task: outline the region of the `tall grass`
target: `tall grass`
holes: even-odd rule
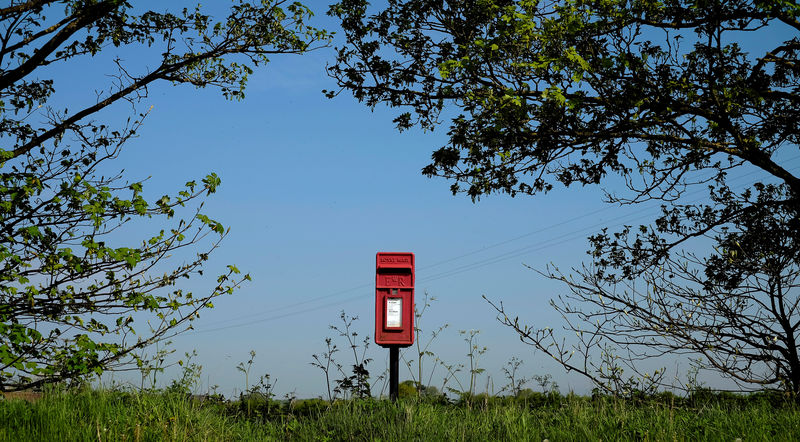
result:
[[[87,390],[76,392],[48,392],[39,400],[32,403],[20,400],[3,401],[0,406],[0,441],[138,441],[231,440],[255,440],[274,439],[276,435],[269,433],[272,427],[259,425],[247,420],[238,420],[225,414],[220,406],[202,406],[184,395],[157,393],[139,393]]]
[[[474,441],[497,440],[521,441],[604,440],[688,440],[751,441],[800,440],[800,408],[790,404],[776,406],[767,401],[678,401],[650,401],[636,402],[605,398],[589,398],[572,395],[555,397],[543,403],[488,398],[456,404],[409,399],[395,403],[370,399],[338,401],[330,405],[320,400],[289,403],[273,403],[267,408],[255,404],[200,402],[179,394],[85,390],[75,392],[53,391],[34,403],[18,400],[0,401],[0,440],[17,441],[59,440],[82,441],[148,441],[311,440],[405,441],[426,440],[459,440]]]
[[[593,401],[573,396],[565,398],[557,404],[538,408],[530,408],[516,403],[471,407],[408,401],[395,404],[384,402],[352,402],[332,407],[317,418],[303,421],[293,434],[298,440],[308,439],[321,434],[336,440],[511,440],[515,441],[608,440],[718,440],[722,441],[747,440],[800,440],[800,412],[796,407],[776,409],[765,402],[735,409],[718,404],[698,408],[674,408],[661,404],[638,405],[616,400]]]

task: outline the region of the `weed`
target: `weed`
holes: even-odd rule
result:
[[[435,357],[434,353],[430,351],[430,347],[443,330],[450,326],[446,323],[430,333],[429,339],[423,344],[423,330],[421,326],[423,315],[427,310],[436,298],[430,296],[426,290],[422,300],[422,308],[418,308],[419,304],[415,304],[415,326],[414,331],[415,335],[416,365],[416,372],[412,369],[413,359],[406,359],[403,354],[403,359],[408,369],[416,388],[418,395],[421,395],[430,385],[439,361],[434,359],[434,364],[430,371],[427,382],[423,381],[424,371],[424,359],[428,357]]]
[[[182,368],[180,379],[173,379],[170,386],[167,390],[171,391],[186,394],[194,393],[199,385],[202,374],[202,366],[191,361],[198,355],[195,349],[191,353],[187,352],[185,354],[185,360],[180,360],[176,363]]]
[[[331,372],[332,366],[341,371],[341,365],[335,362],[334,355],[338,350],[336,344],[332,343],[332,338],[328,337],[325,340],[327,350],[319,355],[313,354],[312,356],[314,360],[310,364],[322,370],[325,376],[328,398],[329,402],[333,401],[331,386]]]
[[[152,347],[154,353],[151,355],[147,353],[147,349],[143,349],[140,353],[133,356],[136,362],[137,367],[141,374],[141,382],[140,389],[145,390],[145,381],[148,381],[150,390],[155,390],[157,387],[157,379],[159,374],[164,372],[165,369],[170,367],[175,364],[167,364],[167,357],[176,351],[170,348],[171,341],[157,341]]]
[[[513,396],[518,396],[523,387],[530,379],[523,377],[519,377],[517,374],[519,368],[524,362],[515,356],[513,356],[502,369],[504,375],[509,382],[500,390],[501,393],[507,391]]]
[[[465,336],[464,340],[468,345],[468,351],[467,355],[469,362],[469,388],[466,392],[471,396],[475,394],[475,390],[474,390],[477,377],[479,375],[485,371],[485,369],[479,367],[479,363],[480,357],[488,351],[488,347],[479,347],[477,336],[480,332],[479,330],[462,330],[458,332]]]
[[[340,318],[343,324],[341,328],[332,324],[330,328],[346,339],[353,353],[354,362],[352,366],[352,374],[348,375],[342,369],[341,365],[337,364],[337,368],[343,377],[337,380],[335,389],[333,390],[346,396],[349,394],[354,397],[363,398],[371,397],[371,389],[369,381],[369,372],[366,366],[373,360],[370,358],[366,358],[366,352],[369,348],[370,340],[369,335],[366,335],[359,345],[358,338],[358,334],[353,328],[353,323],[359,318],[356,316],[349,316],[343,311],[341,311]],[[359,355],[359,346],[362,352]]]

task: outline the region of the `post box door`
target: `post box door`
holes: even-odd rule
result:
[[[379,252],[376,257],[376,296],[375,300],[376,312],[376,319],[375,342],[381,346],[396,346],[403,347],[412,345],[414,336],[414,253],[397,253]]]

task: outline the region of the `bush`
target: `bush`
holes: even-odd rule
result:
[[[322,399],[318,398],[306,399],[296,400],[289,404],[289,409],[290,413],[296,416],[315,417],[320,415],[330,407],[330,404]]]

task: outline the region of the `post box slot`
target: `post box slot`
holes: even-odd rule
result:
[[[386,274],[401,275],[410,275],[412,270],[408,268],[396,267],[383,267],[378,269],[378,273],[386,275]]]

